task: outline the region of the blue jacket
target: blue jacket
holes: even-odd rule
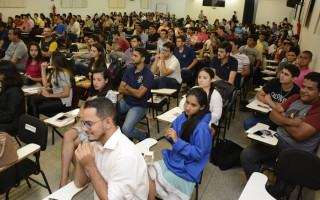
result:
[[[208,161],[210,155],[212,140],[212,133],[208,125],[210,121],[211,117],[211,113],[206,114],[197,126],[194,131],[190,138],[190,143],[184,141],[180,138],[182,133],[182,126],[185,121],[187,121],[186,115],[183,113],[174,120],[172,127],[177,133],[179,139],[174,144],[172,140],[168,140],[172,146],[172,150],[166,149],[162,150],[164,161],[166,165],[174,174],[187,180],[193,182],[199,182],[201,177],[201,173],[206,165]]]

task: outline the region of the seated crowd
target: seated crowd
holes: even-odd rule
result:
[[[6,23],[0,21],[0,79],[1,83],[0,102],[0,130],[13,134],[17,132],[19,116],[26,112],[37,118],[42,114],[50,117],[60,112],[65,112],[78,107],[79,98],[85,101],[79,112],[79,120],[71,129],[64,133],[62,148],[61,176],[60,187],[65,186],[69,181],[69,170],[71,162],[75,165],[73,176],[76,186],[83,186],[91,180],[95,191],[95,195],[101,199],[154,199],[157,192],[163,199],[189,199],[196,183],[200,182],[203,170],[209,158],[213,140],[219,128],[219,122],[223,113],[225,98],[214,85],[215,81],[225,83],[229,87],[241,88],[252,79],[253,84],[257,86],[263,85],[262,72],[265,68],[267,58],[278,62],[277,76],[265,84],[255,98],[271,107],[272,111],[266,114],[256,113],[245,120],[243,126],[246,131],[258,123],[267,124],[277,132],[278,143],[274,148],[254,142],[244,149],[241,155],[241,163],[247,178],[254,172],[260,171],[259,164],[275,159],[285,149],[294,148],[312,152],[318,146],[320,139],[320,126],[316,119],[320,117],[320,74],[310,70],[309,65],[312,60],[312,52],[304,49],[300,54],[299,34],[293,34],[292,27],[285,19],[278,25],[273,22],[272,27],[252,24],[244,26],[234,21],[217,20],[211,25],[204,16],[195,21],[189,18],[177,20],[174,15],[155,13],[124,14],[113,12],[109,15],[96,13],[92,18],[88,15],[82,20],[81,15],[51,14],[48,18],[43,14],[35,13],[33,19],[30,14],[16,15],[14,19],[10,16]],[[162,150],[163,159],[149,167],[131,141],[136,138],[139,142],[151,136],[149,134],[137,129],[136,125],[146,116],[151,89],[163,88],[175,89],[179,92],[188,91],[179,103],[184,112],[173,121],[172,127],[166,131],[165,137],[173,148]],[[21,88],[25,85],[41,84],[38,94],[28,97],[26,102]],[[87,78],[89,85],[85,87],[78,85],[74,79],[80,74]],[[74,46],[69,44],[81,41],[88,52],[72,51]],[[277,181],[268,191],[276,198],[282,180]],[[119,102],[115,90],[124,96]],[[61,50],[66,48],[70,50],[66,56]],[[40,39],[35,36],[39,31],[42,35]],[[124,121],[119,120],[120,116],[124,116]]]

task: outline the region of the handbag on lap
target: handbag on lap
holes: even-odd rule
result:
[[[13,143],[12,137],[7,133],[3,132],[0,132],[0,168],[8,165],[18,160],[17,150]]]

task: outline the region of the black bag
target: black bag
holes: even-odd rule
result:
[[[230,83],[223,80],[217,80],[213,82],[213,84],[214,88],[219,92],[222,98],[223,102],[223,107],[225,107],[229,102],[231,100],[232,94],[235,89],[235,87],[231,84]]]
[[[240,163],[240,155],[243,149],[241,146],[229,140],[225,139],[217,139],[216,144],[212,149],[211,152],[210,158],[210,162],[219,167],[221,171],[227,170],[234,167]]]

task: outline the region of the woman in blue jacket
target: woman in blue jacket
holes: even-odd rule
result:
[[[168,129],[165,135],[166,139],[172,146],[172,150],[166,149],[162,150],[163,160],[158,161],[148,169],[150,175],[149,179],[150,185],[149,199],[154,198],[155,190],[164,199],[190,199],[196,182],[199,182],[201,178],[201,173],[205,166],[209,158],[210,154],[212,139],[212,134],[208,124],[211,119],[211,115],[208,110],[207,93],[201,88],[193,88],[188,93],[186,97],[185,108],[185,112],[176,118],[172,124],[172,128]]]

